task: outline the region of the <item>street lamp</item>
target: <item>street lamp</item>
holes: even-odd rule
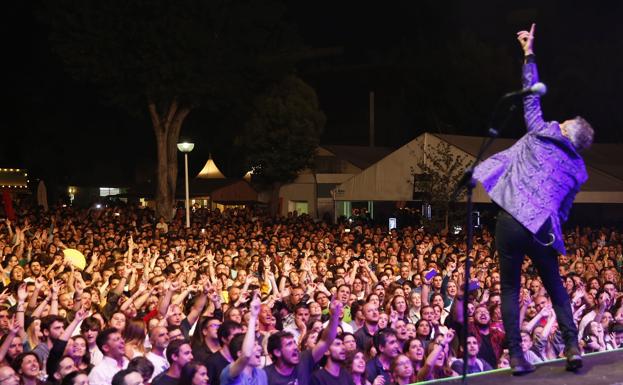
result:
[[[190,209],[189,190],[188,167],[188,153],[192,151],[194,147],[194,143],[183,142],[177,144],[178,150],[184,153],[185,159],[185,191],[186,223],[186,228],[190,228]]]

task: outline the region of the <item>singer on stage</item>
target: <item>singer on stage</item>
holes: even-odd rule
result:
[[[587,177],[584,162],[579,152],[589,147],[593,139],[593,129],[583,118],[577,117],[559,124],[555,121],[545,122],[542,117],[540,99],[537,94],[529,94],[524,97],[524,116],[528,132],[509,149],[491,156],[475,169],[474,177],[480,181],[492,200],[501,207],[496,226],[496,246],[499,254],[502,296],[502,315],[509,346],[513,374],[522,374],[534,371],[535,367],[524,358],[520,344],[519,305],[519,292],[522,263],[525,255],[529,256],[537,270],[551,299],[565,343],[565,355],[567,359],[567,370],[576,370],[583,365],[578,346],[578,332],[572,317],[569,296],[562,285],[557,258],[559,254],[566,254],[561,227],[566,220],[575,197]],[[533,50],[534,23],[529,31],[519,31],[517,37],[525,54],[523,69],[523,85],[526,89],[539,81]]]

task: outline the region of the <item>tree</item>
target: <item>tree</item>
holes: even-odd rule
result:
[[[280,186],[295,179],[300,171],[312,166],[312,162],[326,119],[324,114],[320,109],[318,99],[314,90],[297,76],[290,75],[256,99],[251,117],[247,123],[242,136],[237,139],[246,154],[247,163],[253,170],[254,179],[259,182],[272,187],[273,197],[271,204],[271,212],[276,215]]]
[[[417,168],[411,166],[411,173],[413,176],[414,191],[420,192],[432,207],[442,212],[444,229],[448,231],[450,218],[451,200],[453,192],[469,163],[466,155],[460,155],[453,152],[452,147],[449,143],[440,140],[436,145],[428,144],[422,145],[421,150],[423,156],[418,159]],[[457,200],[461,200],[465,194],[464,190],[457,196]],[[435,218],[433,222],[440,224],[439,220]]]
[[[91,1],[54,0],[41,3],[40,19],[48,25],[53,48],[63,61],[68,72],[77,79],[98,86],[110,102],[136,115],[149,115],[157,144],[157,171],[156,210],[158,215],[172,218],[178,168],[176,145],[184,122],[189,113],[199,106],[214,111],[224,108],[242,108],[269,83],[280,78],[291,66],[288,50],[297,44],[295,36],[281,20],[285,8],[276,0],[243,1],[239,0],[177,0],[123,0]]]

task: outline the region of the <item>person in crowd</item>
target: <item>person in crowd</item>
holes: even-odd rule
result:
[[[417,373],[424,363],[425,355],[424,356],[425,347],[422,341],[416,338],[411,338],[404,343],[403,352],[410,359],[413,367],[414,373]]]
[[[210,381],[210,385],[220,385],[220,374],[226,366],[234,361],[231,351],[229,350],[229,346],[233,338],[237,335],[243,333],[243,326],[234,321],[228,320],[221,323],[218,329],[217,335],[220,345],[220,349],[215,353],[209,357],[205,363]]]
[[[188,340],[174,340],[169,343],[166,349],[167,360],[169,364],[169,368],[154,378],[152,382],[153,385],[177,385],[180,378],[182,369],[185,365],[193,360],[192,349]]]
[[[155,369],[153,364],[150,360],[143,356],[139,356],[134,358],[129,361],[127,369],[136,371],[140,373],[143,379],[143,384],[150,384]]]
[[[356,341],[357,349],[364,350],[370,344],[373,339],[373,337],[379,329],[379,318],[380,316],[377,302],[368,301],[362,306],[362,311],[364,318],[364,325],[354,333]]]
[[[390,369],[393,380],[394,378],[393,384],[400,385],[408,385],[415,382],[415,374],[412,362],[407,355],[403,354],[399,354],[392,362]]]
[[[343,367],[347,356],[347,352],[342,339],[340,335],[333,339],[333,340],[325,354],[325,361],[321,368],[315,371],[312,376],[311,381],[311,385],[354,385],[353,381],[346,368]]]
[[[480,347],[477,338],[473,335],[467,335],[467,352],[466,356],[467,362],[467,372],[468,374],[484,372],[493,369],[486,360],[478,359],[478,355]],[[459,358],[452,362],[451,367],[453,371],[459,374],[463,374],[464,367],[464,363],[463,359]]]
[[[226,366],[220,375],[220,384],[223,385],[253,383],[257,385],[268,385],[267,373],[261,368],[262,348],[257,342],[255,338],[255,332],[261,303],[257,291],[254,291],[250,306],[250,316],[248,320],[247,329],[244,335],[240,334],[234,336],[230,343],[229,349],[234,359],[234,361]]]
[[[101,362],[92,369],[88,376],[90,385],[109,385],[114,375],[119,371],[127,368],[129,361],[125,355],[125,343],[119,331],[114,328],[108,328],[99,333],[97,340],[97,345],[104,356]]]
[[[422,368],[418,372],[416,378],[418,382],[450,377],[454,375],[455,373],[450,366],[450,358],[447,353],[448,345],[454,338],[454,331],[450,328],[444,336],[442,336],[440,341],[429,344],[427,351],[427,358]]]
[[[211,383],[208,375],[208,371],[205,365],[200,362],[196,361],[191,361],[185,365],[182,369],[181,375],[178,384],[181,385],[207,385]]]
[[[145,356],[152,364],[154,368],[152,375],[149,382],[151,383],[155,377],[166,371],[169,367],[169,362],[165,354],[165,351],[169,343],[169,335],[167,329],[162,326],[156,326],[150,330],[149,340],[151,345],[151,349]]]
[[[111,385],[143,385],[143,378],[139,372],[135,370],[131,369],[123,369],[115,373],[111,381]]]
[[[391,374],[390,370],[391,362],[400,354],[401,350],[395,331],[392,329],[385,329],[377,331],[373,339],[373,344],[378,354],[371,360],[367,362],[366,366],[367,380],[373,383],[378,376],[382,376],[385,383],[389,384],[391,381]]]
[[[266,368],[266,372],[268,379],[270,385],[285,385],[297,378],[299,385],[305,385],[309,383],[314,369],[316,365],[329,349],[332,342],[337,336],[337,330],[340,318],[343,313],[343,301],[333,300],[330,305],[330,318],[328,326],[324,330],[319,340],[312,349],[301,352],[298,347],[293,335],[286,331],[275,333],[268,338],[267,349],[273,360],[273,364]]]
[[[80,332],[82,336],[86,339],[87,343],[87,348],[89,352],[90,356],[90,362],[92,365],[96,365],[100,363],[103,358],[103,353],[99,349],[96,342],[97,337],[99,333],[102,329],[102,325],[96,318],[92,317],[88,317],[81,323],[80,328]]]

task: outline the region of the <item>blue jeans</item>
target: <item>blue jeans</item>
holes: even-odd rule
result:
[[[550,246],[546,246],[536,241],[532,233],[505,211],[501,210],[498,216],[496,226],[496,246],[499,253],[502,307],[502,316],[511,357],[519,357],[523,356],[520,345],[521,341],[519,319],[519,295],[521,270],[525,254],[530,257],[550,297],[565,344],[566,348],[578,346],[578,331],[573,319],[569,297],[562,284],[557,257],[558,253]],[[548,241],[547,228],[537,234],[538,238],[544,241]]]

